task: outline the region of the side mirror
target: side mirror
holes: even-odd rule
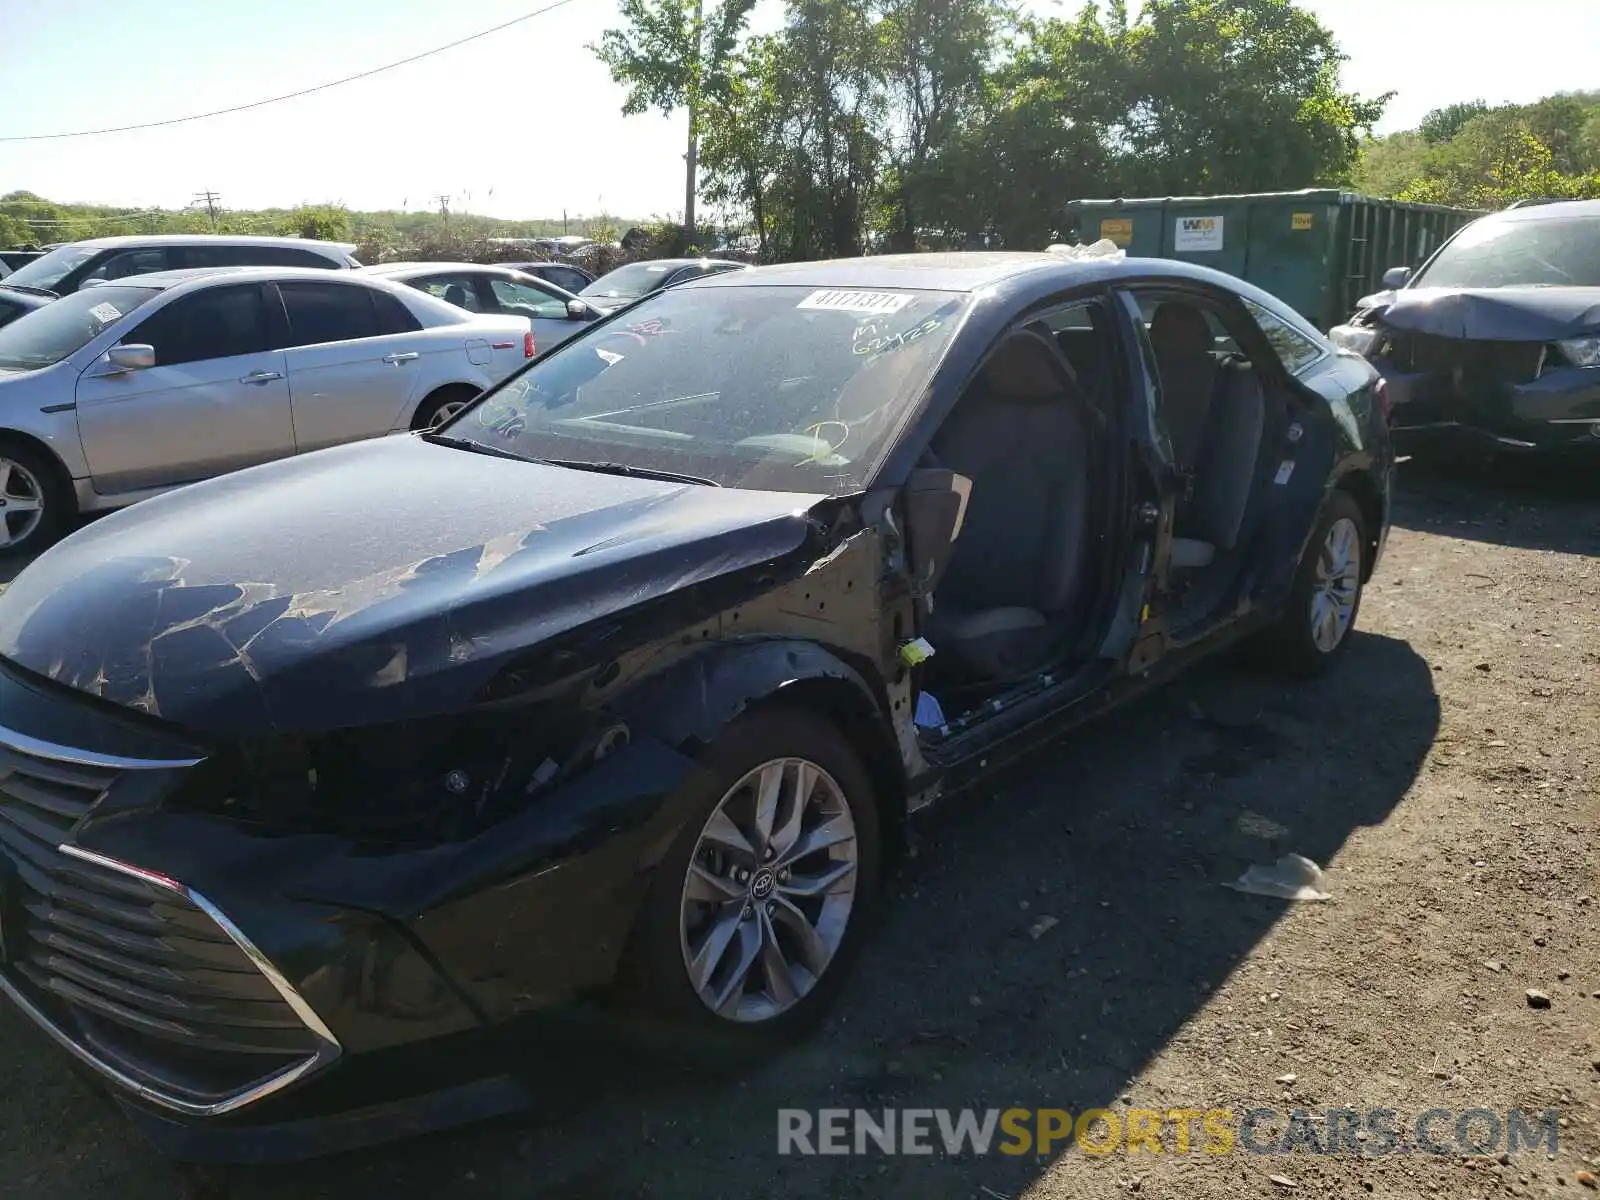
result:
[[[1391,290],[1403,287],[1410,277],[1412,268],[1401,266],[1391,268],[1385,271],[1382,277],[1382,285],[1385,290]]]
[[[972,486],[970,478],[944,468],[916,468],[910,474],[904,492],[908,538],[909,562],[914,578],[924,593],[932,591],[950,560],[956,539],[960,534]]]
[[[109,365],[113,372],[122,372],[146,369],[155,366],[155,352],[153,346],[146,344],[120,344],[110,348],[107,354]]]
[[[568,300],[567,309],[568,318],[576,320],[587,320],[592,319],[598,315],[586,302],[578,299]]]

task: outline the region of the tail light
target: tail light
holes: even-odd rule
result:
[[[530,358],[534,357],[536,353],[536,347],[534,334],[531,329],[524,335],[523,344],[524,358]]]

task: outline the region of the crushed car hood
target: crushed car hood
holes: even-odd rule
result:
[[[409,437],[391,437],[349,445],[229,475],[152,499],[91,524],[40,557],[0,597],[0,655],[37,675],[209,736],[315,730],[421,717],[460,709],[511,658],[549,638],[630,606],[791,553],[805,545],[812,525],[805,511],[824,497],[730,489],[598,474],[482,455]]]
[[[1380,319],[1393,328],[1451,338],[1502,341],[1551,341],[1581,336],[1600,329],[1600,288],[1562,287],[1515,287],[1465,290],[1421,287],[1403,289],[1373,299],[1393,298]]]

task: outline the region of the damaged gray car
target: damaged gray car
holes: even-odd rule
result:
[[[436,1128],[527,1104],[530,1088],[592,1069],[586,1048],[643,1028],[698,1050],[770,1048],[811,1028],[843,985],[908,815],[1243,637],[1262,638],[1276,667],[1312,675],[1344,653],[1387,529],[1392,464],[1377,373],[1260,289],[1190,263],[1034,254],[889,256],[728,272],[657,292],[580,332],[434,430],[332,448],[196,484],[99,520],[42,555],[0,598],[0,989],[169,1152],[185,1158],[287,1158]]]
[[[1383,277],[1387,290],[1363,299],[1351,321],[1329,332],[1334,343],[1367,356],[1385,377],[1394,420],[1393,435],[1398,451],[1506,455],[1600,456],[1600,201],[1572,201],[1515,207],[1467,225],[1416,272],[1394,267]]]

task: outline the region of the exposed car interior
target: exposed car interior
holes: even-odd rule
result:
[[[1115,340],[1103,308],[1093,303],[1064,307],[1013,333],[995,349],[933,437],[922,463],[952,473],[965,484],[960,529],[932,581],[923,631],[936,652],[923,671],[922,683],[952,716],[989,704],[1048,673],[1061,676],[1092,657],[1104,631],[1092,617],[1111,561],[1103,552],[1115,525],[1107,506],[1115,448],[1108,438],[1124,399]],[[1233,320],[1185,296],[1140,297],[1160,387],[1159,414],[1182,485],[1176,501],[1168,574],[1168,626],[1179,639],[1193,636],[1226,614],[1240,582],[1247,544],[1271,479],[1272,452],[1287,424],[1287,397],[1273,395],[1240,345],[1256,345],[1259,338],[1236,339]]]
[[[935,583],[933,604],[925,628],[938,653],[929,666],[929,686],[949,694],[986,693],[1057,665],[1083,643],[1082,617],[1094,590],[1096,529],[1093,511],[1103,456],[1096,445],[1102,422],[1048,326],[1038,322],[1009,336],[987,360],[932,440],[924,461],[969,480],[970,490],[960,531]]]
[[[1155,299],[1147,331],[1160,378],[1160,419],[1167,434],[1175,462],[1187,483],[1175,513],[1170,565],[1174,606],[1168,618],[1176,631],[1211,618],[1235,582],[1241,546],[1249,528],[1253,498],[1261,496],[1270,433],[1285,427],[1286,410],[1283,397],[1270,398],[1254,365],[1237,348],[1239,344],[1218,314],[1208,312],[1182,298]]]

